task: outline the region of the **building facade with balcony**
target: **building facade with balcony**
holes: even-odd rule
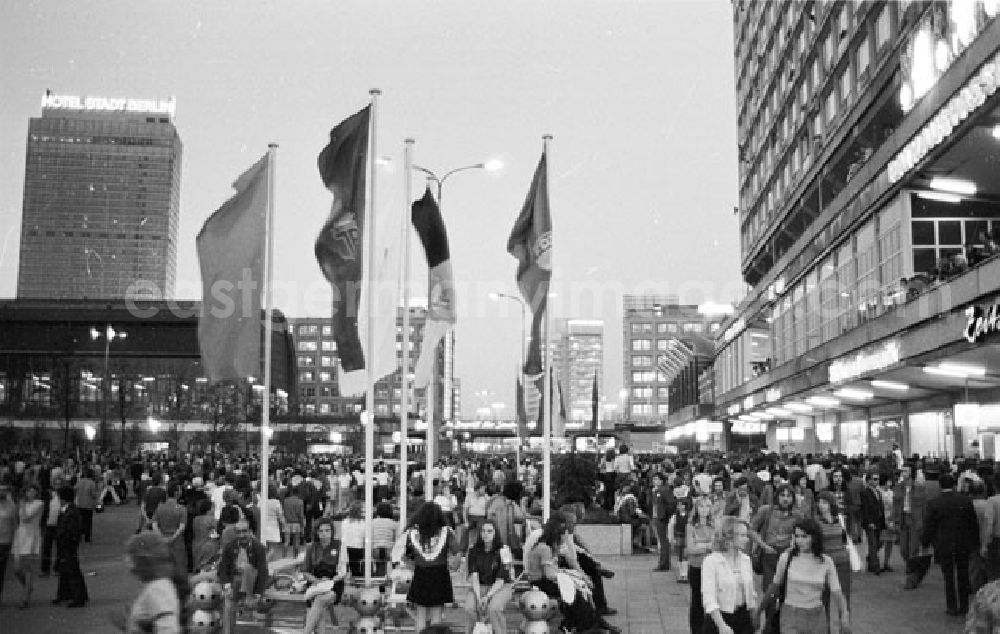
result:
[[[742,274],[752,291],[723,328],[715,358],[716,412],[725,417],[727,430],[766,428],[768,446],[792,450],[882,454],[898,442],[906,453],[945,456],[995,453],[994,431],[1000,431],[1000,342],[990,317],[1000,299],[1000,180],[991,166],[1000,158],[1000,23],[997,2],[755,2],[733,2],[737,86]]]

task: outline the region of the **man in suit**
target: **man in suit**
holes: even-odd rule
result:
[[[75,492],[72,486],[61,486],[58,492],[61,504],[56,527],[57,569],[59,577],[57,597],[51,602],[55,605],[65,601],[69,602],[67,607],[72,608],[83,607],[89,598],[84,578],[80,566],[78,555],[78,547],[82,536],[83,522],[80,511],[73,503]]]
[[[921,540],[924,550],[933,544],[936,561],[941,567],[945,582],[947,614],[957,616],[967,612],[971,589],[969,573],[969,555],[977,549],[979,544],[979,530],[977,517],[971,499],[954,491],[955,478],[947,473],[941,475],[938,482],[942,493],[927,503]]]
[[[659,550],[658,566],[654,570],[661,571],[667,571],[671,569],[670,556],[670,546],[667,536],[667,525],[676,508],[676,500],[670,487],[666,486],[664,475],[656,472],[652,477],[653,486],[651,512]]]
[[[872,472],[867,475],[866,481],[867,485],[860,493],[860,520],[865,532],[867,545],[867,568],[869,573],[879,574],[881,569],[878,556],[878,552],[881,545],[881,532],[886,528],[885,513],[882,495],[878,488],[879,476],[877,472]]]
[[[900,472],[899,482],[893,487],[893,520],[899,528],[899,541],[901,557],[907,565],[907,577],[903,588],[907,590],[916,588],[919,584],[918,576],[911,572],[911,559],[918,554],[925,515],[927,502],[939,493],[937,481],[914,483],[911,465],[905,465]]]

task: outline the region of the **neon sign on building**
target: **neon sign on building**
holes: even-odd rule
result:
[[[119,111],[139,113],[174,115],[176,108],[176,100],[172,97],[166,100],[158,99],[113,98],[88,96],[84,97],[72,95],[59,95],[47,93],[42,97],[42,109],[51,109],[83,110],[102,111]]]

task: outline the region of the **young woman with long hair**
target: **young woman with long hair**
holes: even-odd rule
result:
[[[825,634],[831,630],[844,632],[849,619],[849,614],[832,559],[823,553],[823,534],[820,526],[814,519],[798,519],[794,525],[793,546],[779,557],[778,566],[773,582],[769,587],[766,596],[770,598],[779,595],[780,589],[784,583],[784,597],[780,610],[780,631],[784,634]],[[823,604],[823,599],[826,592],[830,595],[831,608],[829,616]]]
[[[768,587],[773,579],[780,553],[792,545],[793,527],[799,516],[795,509],[795,494],[788,484],[782,484],[775,487],[773,496],[774,504],[761,506],[751,522],[751,537],[764,552],[763,559],[763,587]]]
[[[733,516],[724,516],[717,527],[713,536],[712,548],[713,552],[705,557],[702,563],[701,588],[702,604],[707,617],[702,627],[702,634],[753,634],[755,629],[753,616],[758,610],[751,559],[745,553],[749,532],[747,523]]]
[[[840,519],[841,510],[833,493],[829,491],[822,491],[816,496],[817,521],[821,527],[823,546],[823,553],[830,557],[834,564],[841,589],[848,606],[850,605],[851,575],[850,558],[847,546],[848,534]]]
[[[459,545],[439,506],[432,502],[426,502],[416,512],[412,522],[406,533],[406,556],[414,562],[414,576],[406,599],[416,605],[415,630],[420,631],[429,624],[433,625],[441,623],[444,604],[454,602],[454,597],[448,563],[448,555],[459,553]]]
[[[541,535],[538,540],[525,555],[524,576],[536,587],[550,597],[559,600],[560,609],[564,618],[562,627],[567,630],[586,631],[600,626],[599,619],[594,608],[580,592],[576,592],[572,604],[562,600],[557,580],[558,571],[558,556],[564,542],[572,539],[572,534],[565,518],[561,513],[553,513],[543,526]]]
[[[705,612],[702,602],[701,582],[702,578],[702,564],[705,557],[712,551],[712,543],[714,539],[716,519],[721,521],[721,517],[714,516],[713,502],[709,496],[697,496],[694,501],[692,512],[688,520],[685,536],[686,540],[686,552],[688,559],[688,577],[691,590],[691,601],[689,609],[689,623],[692,634],[700,634],[705,618]]]
[[[328,592],[315,596],[308,609],[303,634],[313,634],[323,614],[331,604],[339,603],[343,595],[348,572],[346,549],[340,541],[333,538],[334,529],[332,519],[322,518],[316,521],[314,529],[314,538],[311,544],[306,546],[303,574],[310,583],[316,583],[323,580],[334,580],[333,588]]]
[[[471,589],[467,596],[464,608],[471,618],[466,631],[471,634],[474,625],[479,619],[487,618],[494,632],[507,632],[504,611],[512,596],[511,580],[509,566],[504,563],[500,550],[503,546],[499,539],[497,527],[494,521],[487,519],[480,525],[477,538],[468,551],[468,573]]]

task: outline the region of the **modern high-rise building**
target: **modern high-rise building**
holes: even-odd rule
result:
[[[1000,331],[994,318],[1000,309],[1000,179],[994,166],[1000,161],[1000,3],[993,1],[945,2],[808,2],[737,0],[733,2],[739,170],[739,210],[742,274],[751,291],[724,326],[715,361],[716,412],[734,432],[766,429],[768,446],[799,451],[883,454],[897,442],[905,454],[949,456],[974,453],[993,458],[1000,429]]]
[[[662,370],[663,362],[681,342],[685,350],[695,348],[687,339],[713,337],[719,328],[721,317],[700,311],[698,305],[680,305],[676,296],[664,295],[624,295],[623,328],[624,400],[625,419],[641,422],[665,421],[671,412],[669,405],[669,391],[672,378]]]
[[[568,421],[589,423],[592,416],[592,396],[594,377],[596,373],[599,396],[603,398],[604,321],[600,320],[557,318],[554,322],[554,335],[552,343],[552,362],[563,391],[562,398]]]
[[[173,122],[175,101],[65,96],[46,93],[42,101],[42,115],[30,120],[27,142],[17,294],[18,298],[79,299],[160,299],[173,297],[177,252],[182,144]]]

